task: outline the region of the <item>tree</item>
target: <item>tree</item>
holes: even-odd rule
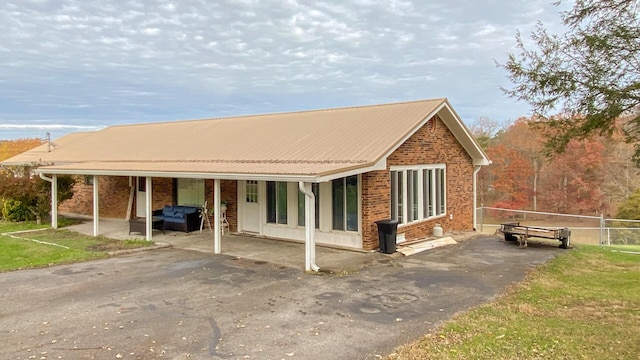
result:
[[[538,211],[538,206],[537,202],[538,194],[538,178],[543,162],[542,143],[540,134],[528,125],[535,120],[522,117],[516,120],[505,132],[501,134],[501,143],[510,148],[515,150],[531,163],[533,174],[531,181],[532,189],[532,207],[533,211]]]
[[[624,115],[630,115],[622,127],[627,142],[635,144],[634,162],[640,166],[640,16],[640,0],[576,0],[571,11],[562,12],[562,21],[569,29],[564,35],[549,34],[540,22],[531,36],[538,50],[528,50],[520,34],[516,35],[517,54],[510,54],[506,63],[500,66],[508,71],[510,80],[516,85],[511,89],[503,89],[510,97],[529,103],[535,115],[542,117],[538,124],[547,130],[546,148],[550,152],[562,152],[572,139],[585,139],[592,135],[610,135],[617,131],[616,119]],[[550,116],[552,112],[560,115]]]
[[[485,169],[493,174],[492,189],[492,194],[493,206],[498,207],[512,209],[522,209],[527,208],[531,200],[532,189],[530,181],[533,171],[530,163],[518,151],[506,147],[502,144],[490,147],[487,151],[489,158],[493,159],[492,164]]]
[[[482,148],[486,150],[491,144],[500,130],[500,127],[497,121],[495,121],[487,117],[481,116],[474,122],[468,127],[470,131]]]
[[[38,224],[42,223],[42,218],[50,212],[51,208],[51,184],[39,177],[18,176],[6,169],[0,172],[0,198],[4,198],[5,202],[9,199],[8,203],[15,207],[21,207],[29,211],[32,216],[31,218],[35,218]],[[70,176],[58,176],[58,201],[69,199],[73,196],[73,187],[75,180]]]
[[[541,206],[551,211],[569,214],[599,214],[606,210],[608,204],[605,200],[605,196],[602,190],[604,181],[603,165],[605,160],[604,153],[605,148],[601,141],[593,140],[572,140],[567,146],[566,151],[551,158],[541,175],[540,198]]]
[[[617,213],[616,217],[621,219],[640,220],[640,187],[624,201],[620,206]]]
[[[0,141],[0,161],[8,159],[23,152],[30,150],[44,143],[42,139],[36,138],[26,138],[24,139],[10,140],[4,141]]]

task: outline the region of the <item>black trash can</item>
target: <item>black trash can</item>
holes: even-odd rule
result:
[[[386,219],[374,222],[378,225],[379,243],[380,251],[386,254],[392,254],[396,252],[396,239],[398,222],[397,220]]]

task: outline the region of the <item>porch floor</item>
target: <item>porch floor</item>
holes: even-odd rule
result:
[[[222,235],[221,245],[222,254],[257,261],[283,266],[304,269],[305,265],[305,243],[240,234],[227,234]],[[345,250],[316,245],[316,263],[321,269],[335,272],[355,270],[373,261],[384,259],[390,256],[377,252],[370,252],[358,250]],[[166,231],[164,235],[161,230],[153,230],[151,239],[157,243],[169,243],[173,248],[214,254],[214,243],[212,231],[205,227],[202,232],[198,231],[188,233],[173,231]],[[145,239],[144,235],[137,233],[129,234],[129,224],[126,220],[114,219],[101,219],[99,225],[99,234],[109,238],[122,240],[129,239]],[[71,226],[66,229],[89,235],[93,235],[93,222],[84,220],[81,224]]]

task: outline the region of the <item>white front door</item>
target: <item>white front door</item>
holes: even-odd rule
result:
[[[249,180],[244,182],[244,192],[242,208],[243,231],[259,233],[260,231],[260,224],[261,220],[259,188],[258,181]]]
[[[146,196],[145,198],[146,190],[146,177],[136,177],[136,217],[146,217]]]

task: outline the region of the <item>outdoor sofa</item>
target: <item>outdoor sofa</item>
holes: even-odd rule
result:
[[[200,229],[200,213],[201,209],[199,207],[191,206],[176,206],[166,205],[160,210],[153,210],[153,216],[164,220],[164,230],[174,230],[178,231],[189,232]]]

